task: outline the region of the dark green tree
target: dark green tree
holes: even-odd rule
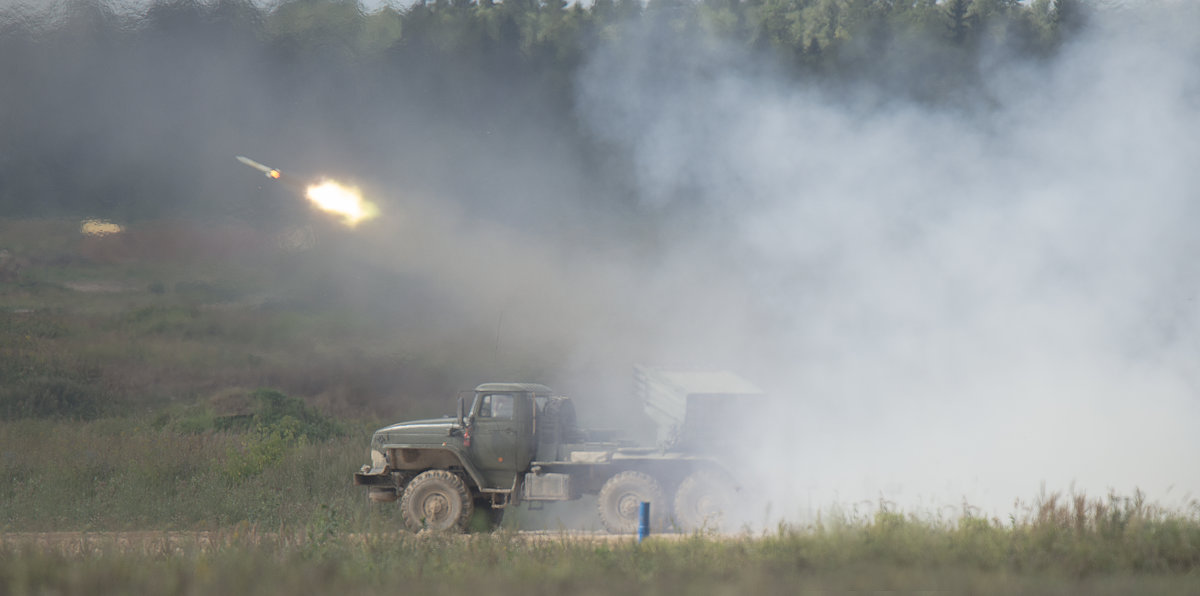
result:
[[[1051,13],[1051,22],[1056,40],[1060,42],[1072,36],[1082,29],[1086,20],[1086,10],[1081,0],[1054,0]]]
[[[970,28],[968,17],[968,13],[970,9],[970,0],[948,0],[945,4],[945,10],[949,39],[954,45],[960,46],[964,44],[967,40]]]

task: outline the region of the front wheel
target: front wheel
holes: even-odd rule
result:
[[[426,529],[437,531],[464,531],[472,515],[474,508],[470,493],[459,476],[444,470],[430,470],[417,475],[405,488],[400,504],[401,513],[406,526],[410,531],[417,532]]]
[[[634,471],[623,471],[608,479],[601,488],[598,498],[598,508],[602,523],[609,532],[615,534],[637,532],[640,502],[650,502],[651,527],[660,530],[666,526],[666,520],[670,518],[669,504],[659,483],[652,477],[645,473]]]

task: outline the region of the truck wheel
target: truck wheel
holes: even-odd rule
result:
[[[429,470],[418,475],[406,487],[400,502],[401,513],[407,528],[415,533],[425,529],[437,531],[463,531],[473,512],[473,502],[469,491],[458,476],[445,470]]]
[[[669,504],[659,483],[652,477],[644,473],[635,471],[624,471],[613,476],[606,481],[599,492],[598,507],[602,523],[610,533],[632,533],[637,531],[640,502],[650,502],[651,527],[661,530],[669,516]]]
[[[728,529],[735,497],[732,481],[722,474],[707,470],[701,470],[693,473],[684,479],[677,490],[674,501],[675,520],[686,530],[693,531],[707,529],[720,531]]]

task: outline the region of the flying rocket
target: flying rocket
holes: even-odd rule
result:
[[[241,156],[235,156],[238,161],[248,166],[260,171],[269,178],[278,179],[282,176],[280,170],[272,168],[247,157]]]
[[[284,186],[301,194],[320,210],[338,215],[346,226],[353,227],[362,221],[374,218],[379,214],[378,207],[371,202],[363,198],[358,188],[351,186],[346,186],[329,179],[323,178],[315,181],[310,184],[305,182],[303,176],[298,177],[293,174],[283,179],[281,171],[265,165],[247,157],[237,155],[236,160],[261,172],[268,178],[279,181]]]

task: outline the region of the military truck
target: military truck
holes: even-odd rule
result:
[[[737,500],[739,486],[720,440],[711,440],[748,399],[756,399],[762,392],[730,372],[675,372],[639,367],[636,379],[648,414],[658,425],[658,445],[641,448],[611,432],[578,428],[573,402],[544,385],[531,383],[485,383],[459,398],[455,416],[398,423],[375,431],[370,445],[370,462],[354,475],[354,484],[367,486],[371,501],[398,502],[402,517],[409,530],[464,530],[476,510],[483,510],[492,524],[498,525],[505,509],[523,502],[565,501],[596,494],[601,523],[611,533],[635,532],[640,501],[651,502],[651,524],[658,529],[720,527]]]

